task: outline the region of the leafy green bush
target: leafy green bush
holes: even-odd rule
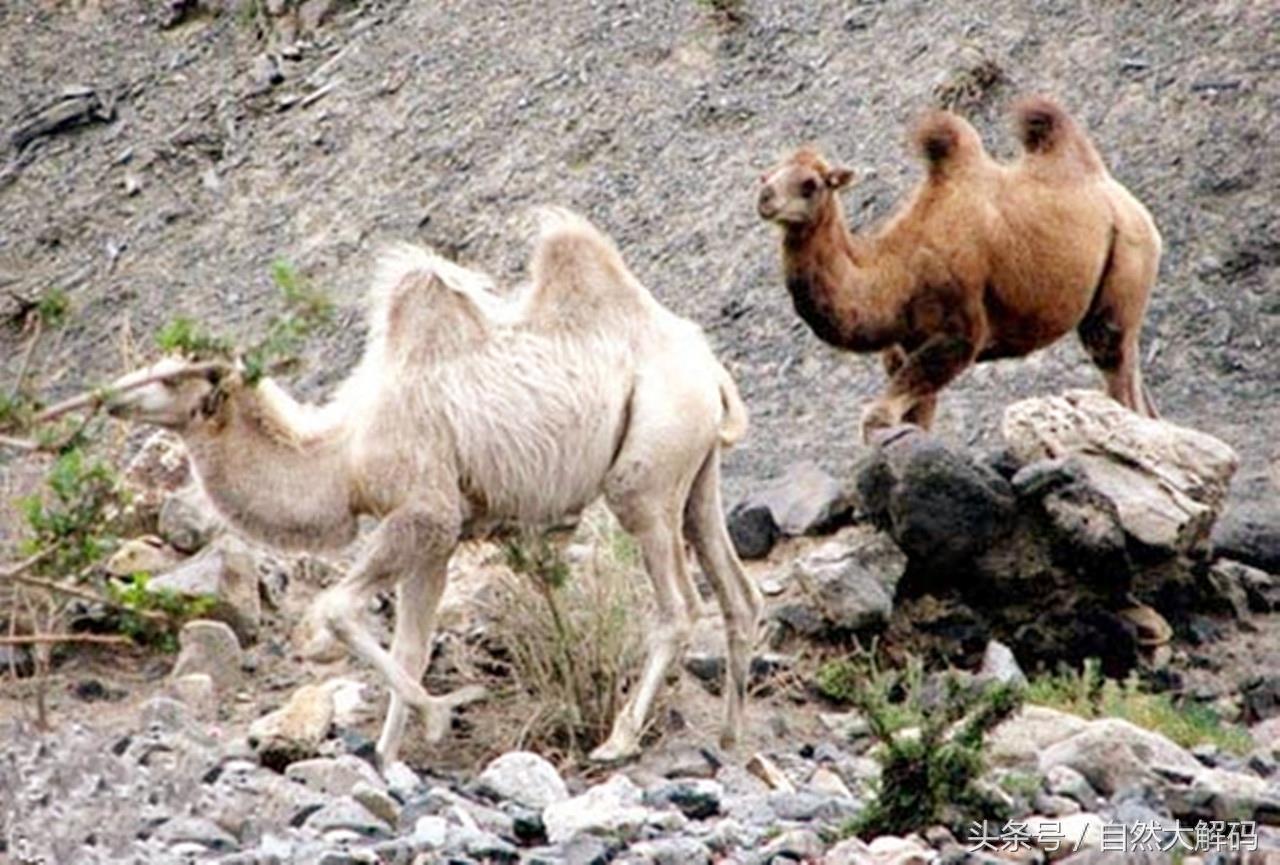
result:
[[[186,597],[168,589],[154,589],[149,586],[150,575],[144,572],[132,574],[128,582],[111,581],[107,585],[108,596],[119,606],[118,630],[139,643],[154,646],[169,652],[177,650],[176,630],[184,622],[207,615],[216,606],[217,598],[210,596]],[[149,612],[162,613],[164,618],[144,615]]]
[[[56,458],[46,478],[46,495],[29,497],[20,502],[28,527],[28,536],[20,543],[23,554],[28,556],[45,555],[35,568],[39,572],[61,576],[76,574],[96,563],[115,546],[117,526],[126,499],[117,476],[103,461],[87,459],[80,448],[72,448]]]
[[[986,768],[982,750],[985,734],[1015,711],[1020,704],[1020,694],[1006,686],[975,687],[962,685],[956,676],[946,676],[942,698],[926,702],[923,666],[915,659],[902,671],[881,671],[871,652],[826,665],[819,673],[818,688],[825,694],[859,709],[879,745],[871,752],[882,768],[877,790],[858,817],[844,828],[846,833],[866,837],[887,834],[904,835],[942,822],[958,832],[973,822],[1005,819],[1004,806],[978,783]]]

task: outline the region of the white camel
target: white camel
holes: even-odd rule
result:
[[[740,733],[750,651],[762,607],[759,592],[743,571],[726,531],[720,495],[719,452],[746,433],[746,412],[730,376],[713,355],[699,327],[663,308],[629,271],[612,242],[585,220],[560,209],[545,212],[531,267],[531,284],[512,299],[495,295],[489,279],[413,246],[383,256],[371,290],[370,333],[362,360],[328,404],[299,405],[268,379],[249,387],[235,370],[183,376],[191,363],[172,357],[116,381],[109,410],[118,417],[174,429],[184,438],[200,482],[228,521],[248,535],[279,547],[316,549],[342,546],[354,540],[358,514],[382,518],[350,574],[317,597],[300,627],[304,655],[319,656],[334,648],[333,636],[378,670],[391,689],[390,707],[376,748],[383,765],[397,757],[409,705],[423,710],[432,742],[447,732],[453,707],[484,694],[475,687],[431,697],[421,683],[450,556],[460,541],[519,527],[542,527],[577,513],[600,496],[640,545],[659,610],[642,675],[593,759],[612,762],[638,753],[641,729],[666,672],[684,649],[701,602],[685,562],[683,538],[688,538],[717,597],[725,625],[728,662],[721,741],[730,748]],[[395,628],[389,653],[377,642],[358,616],[372,592],[395,585],[397,593]]]

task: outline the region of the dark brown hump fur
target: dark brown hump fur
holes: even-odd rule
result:
[[[956,115],[941,110],[926,114],[917,125],[914,136],[915,145],[932,172],[942,171],[951,165],[961,164],[981,155],[983,150],[980,138],[970,124]]]
[[[1019,139],[1027,153],[1046,155],[1060,155],[1074,158],[1087,170],[1102,170],[1103,164],[1091,141],[1064,109],[1051,99],[1041,96],[1028,96],[1015,103],[1013,111]]]

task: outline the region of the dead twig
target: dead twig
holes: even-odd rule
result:
[[[169,617],[160,612],[135,609],[89,590],[41,578],[20,574],[8,577],[16,582],[33,587],[101,604],[110,608],[130,612],[139,617],[159,622],[169,622]]]
[[[157,382],[203,376],[216,372],[228,372],[231,365],[220,361],[211,361],[191,365],[177,370],[152,374],[139,379],[125,386],[113,390],[105,389],[80,394],[62,401],[39,412],[33,420],[37,423],[45,423],[76,411],[84,409],[97,410],[112,396],[137,389]]]
[[[56,547],[50,547],[19,562],[5,567],[0,573],[0,578],[14,578],[22,574],[47,558],[55,551]]]
[[[70,633],[45,633],[40,634],[9,636],[0,636],[0,645],[17,645],[67,643],[80,643],[114,645],[133,643],[132,639],[123,635],[113,635]]]

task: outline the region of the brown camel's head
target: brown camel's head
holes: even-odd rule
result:
[[[824,205],[837,190],[850,184],[855,176],[851,169],[832,165],[813,147],[802,147],[777,166],[762,175],[757,200],[757,211],[763,219],[785,226],[801,226],[814,222]]]
[[[199,364],[177,357],[167,357],[150,366],[122,376],[109,386],[106,407],[111,416],[138,423],[150,424],[182,432],[214,417],[222,404],[235,373],[223,365]]]

